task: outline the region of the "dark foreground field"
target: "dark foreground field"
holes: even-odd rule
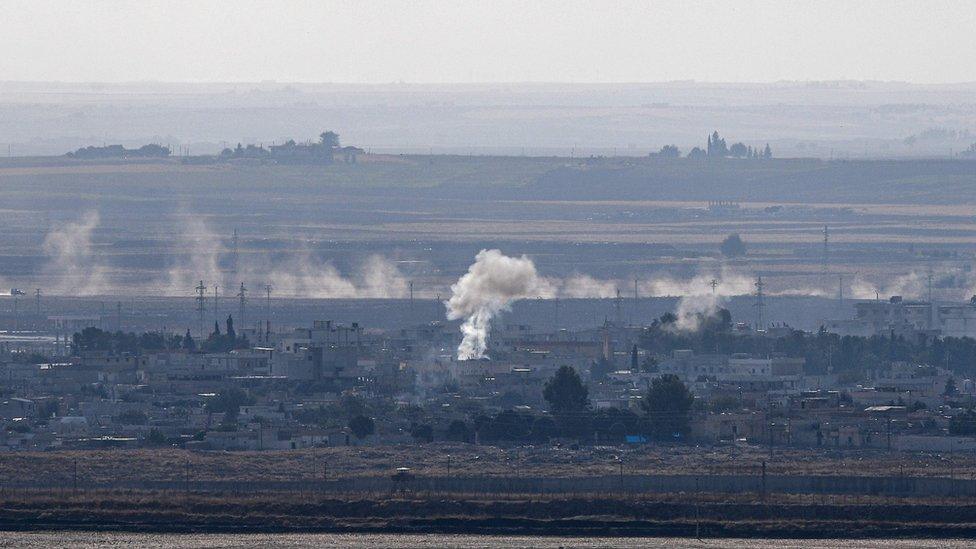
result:
[[[674,494],[630,497],[576,497],[524,495],[491,498],[460,494],[389,494],[378,496],[261,495],[173,493],[142,491],[72,493],[55,491],[21,493],[6,491],[0,498],[0,530],[91,530],[108,531],[244,533],[305,532],[412,533],[516,535],[743,537],[762,538],[967,538],[976,536],[976,505],[960,500],[927,501],[883,498],[821,497],[771,497]]]
[[[599,447],[574,450],[545,447],[502,448],[481,446],[437,444],[425,446],[345,447],[283,452],[87,451],[4,454],[0,460],[0,530],[77,530],[234,533],[321,532],[601,536],[698,536],[710,538],[976,538],[976,480],[972,479],[973,456],[789,449],[736,448],[650,447],[630,448]],[[394,481],[394,470],[409,465],[409,478]]]

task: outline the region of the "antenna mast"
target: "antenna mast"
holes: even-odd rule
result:
[[[271,297],[272,285],[269,283],[265,285],[266,297],[266,304],[267,308],[266,315],[266,326],[265,343],[269,343],[271,330],[270,329],[271,305]]]

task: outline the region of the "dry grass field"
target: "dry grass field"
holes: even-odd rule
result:
[[[431,476],[459,476],[565,478],[621,474],[688,475],[734,474],[758,476],[765,461],[768,474],[942,477],[968,479],[976,464],[976,456],[965,454],[905,454],[876,451],[848,451],[775,449],[773,455],[758,447],[721,448],[669,447],[585,447],[575,450],[545,446],[510,448],[439,443],[424,445],[338,447],[290,451],[244,452],[191,452],[173,449],[29,452],[6,453],[0,461],[0,483],[21,483],[33,480],[46,483],[67,482],[73,478],[76,461],[80,480],[93,483],[160,481],[183,481],[188,467],[193,480],[252,481],[296,481],[307,479],[389,476],[398,467],[409,467],[416,475]]]

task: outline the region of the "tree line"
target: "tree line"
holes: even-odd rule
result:
[[[707,143],[705,148],[695,147],[685,155],[690,159],[717,159],[721,158],[768,159],[772,159],[772,151],[768,142],[763,148],[755,147],[739,142],[728,145],[725,139],[715,130],[711,135],[707,136]],[[657,153],[651,153],[651,156],[666,158],[677,158],[681,157],[682,152],[675,144],[664,145]]]

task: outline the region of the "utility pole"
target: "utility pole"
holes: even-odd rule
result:
[[[41,289],[37,288],[35,291],[35,297],[36,313],[39,317],[41,313]]]
[[[414,284],[412,280],[409,283],[409,311],[411,315],[411,321],[412,323],[412,318],[414,311]]]
[[[266,299],[266,320],[265,341],[266,345],[269,342],[271,330],[270,329],[271,307],[271,297],[272,285],[269,283],[265,285]]]
[[[635,324],[639,317],[638,311],[639,303],[638,279],[635,275],[634,282],[634,313],[631,324]]]
[[[890,451],[891,449],[892,436],[891,429],[891,421],[890,412],[889,410],[886,420],[886,426],[887,450]]]
[[[214,305],[214,315],[215,322],[219,324],[219,314],[218,305],[219,295],[218,291],[219,287],[216,283],[213,287]]]

